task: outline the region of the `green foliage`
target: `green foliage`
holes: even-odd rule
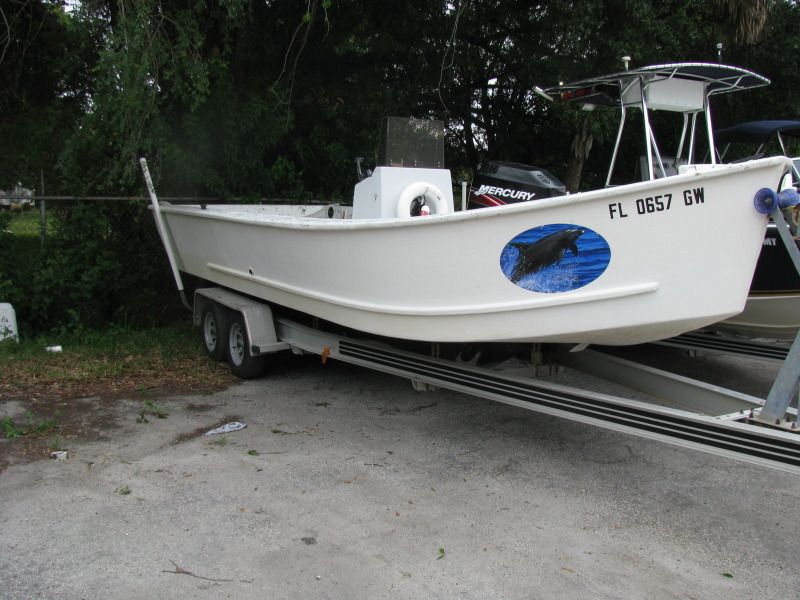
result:
[[[9,302],[15,304],[19,301],[21,293],[20,289],[14,284],[13,277],[16,271],[15,260],[15,247],[13,243],[13,235],[9,229],[12,215],[9,211],[0,212],[0,299],[5,302]]]
[[[190,317],[171,325],[155,328],[129,328],[114,326],[103,329],[80,329],[73,331],[61,331],[40,336],[21,336],[19,343],[0,344],[0,364],[8,364],[10,360],[31,366],[41,360],[47,362],[55,356],[67,357],[67,362],[80,363],[108,360],[118,363],[133,356],[138,357],[148,354],[161,353],[163,358],[169,360],[179,360],[195,356],[202,351],[196,330],[192,327]],[[56,342],[63,347],[63,353],[59,355],[50,354],[43,349]]]
[[[40,217],[38,209],[29,209],[15,215],[9,215],[10,219],[10,223],[8,223],[8,229],[13,235],[39,239],[40,231]],[[0,221],[3,221],[2,217],[0,217]]]
[[[444,118],[448,123],[448,155],[451,168],[471,171],[486,157],[536,163],[563,175],[573,135],[587,118],[569,107],[549,105],[529,92],[535,86],[621,68],[620,56],[631,55],[634,65],[681,60],[716,60],[716,42],[722,42],[730,62],[774,72],[777,89],[791,90],[799,35],[791,28],[800,11],[796,2],[772,2],[762,43],[751,47],[737,44],[733,31],[718,26],[727,20],[726,4],[697,1],[559,0],[533,6],[522,0],[480,0],[437,3],[415,0],[403,3],[315,0],[303,3],[198,2],[111,0],[81,3],[75,11],[66,14],[57,1],[33,2],[27,19],[42,26],[48,37],[26,47],[34,53],[21,56],[25,76],[7,77],[17,103],[6,106],[14,128],[4,139],[32,139],[35,152],[47,151],[46,167],[55,187],[74,193],[130,193],[142,190],[137,157],[148,156],[161,194],[263,197],[348,197],[354,180],[352,157],[374,153],[380,117],[389,114]],[[591,184],[605,171],[605,149],[614,140],[614,120],[598,114],[588,120],[596,145],[586,166]],[[726,119],[765,106],[762,99],[721,99],[720,117]],[[798,112],[793,94],[767,92],[767,105],[783,116]],[[38,80],[44,92],[36,106],[25,104]],[[38,134],[52,131],[55,119],[62,134],[51,144]],[[636,27],[620,27],[621,17]]]
[[[22,430],[16,425],[11,417],[6,416],[0,423],[1,428],[2,427],[6,439],[14,439],[20,437],[24,434]]]
[[[10,211],[0,211],[0,302],[9,302],[14,306],[20,331],[25,323],[27,317],[33,274],[37,268],[41,249],[38,231],[38,219],[33,211],[14,216]]]
[[[52,417],[43,419],[36,421],[33,414],[29,410],[25,414],[25,425],[17,425],[11,417],[5,417],[0,423],[4,434],[7,439],[13,439],[26,436],[44,436],[59,428],[58,413]]]
[[[46,331],[58,327],[70,330],[103,326],[110,323],[150,326],[162,321],[176,306],[176,300],[165,302],[164,295],[175,296],[174,292],[165,289],[170,282],[163,251],[160,247],[151,215],[142,202],[122,203],[80,203],[64,206],[53,213],[50,222],[51,232],[36,271],[27,275],[31,280],[30,294],[20,309],[21,319],[31,323],[35,331]]]
[[[165,409],[150,399],[146,399],[143,403],[143,408],[136,419],[137,423],[149,423],[148,415],[156,417],[160,419],[166,419],[169,414]]]
[[[83,22],[66,16],[61,2],[40,0],[7,4],[4,11],[3,32],[10,36],[2,38],[2,55],[0,62],[0,137],[6,142],[4,152],[0,153],[0,189],[8,189],[19,181],[27,188],[39,188],[41,171],[50,172],[60,153],[84,113],[91,80],[90,71],[99,40],[90,40]],[[55,181],[48,193],[60,192]]]

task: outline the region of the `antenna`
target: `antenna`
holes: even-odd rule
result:
[[[631,57],[628,55],[626,55],[622,57],[623,64],[626,71],[629,69],[629,62],[631,61]]]

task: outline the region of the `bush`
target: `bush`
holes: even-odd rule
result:
[[[143,202],[82,202],[61,206],[49,212],[49,230],[44,249],[40,253],[38,236],[13,236],[0,233],[0,300],[11,302],[15,305],[21,332],[29,336],[57,330],[75,331],[87,328],[104,328],[110,325],[148,327],[169,322],[182,310],[151,214]],[[25,261],[13,258],[27,256]]]
[[[18,249],[14,243],[14,238],[9,229],[13,213],[9,211],[0,211],[0,302],[8,302],[15,305],[19,304],[23,296],[23,291],[16,282],[19,280],[18,273],[20,269]]]

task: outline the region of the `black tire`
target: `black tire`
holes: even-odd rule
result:
[[[225,334],[226,330],[223,310],[213,302],[206,302],[201,314],[200,326],[201,338],[204,350],[208,356],[214,360],[220,361],[225,359],[227,355],[227,347]]]
[[[242,315],[237,312],[230,317],[227,328],[227,355],[231,373],[237,377],[244,379],[252,379],[260,376],[263,372],[265,364],[265,356],[252,356],[250,343]]]

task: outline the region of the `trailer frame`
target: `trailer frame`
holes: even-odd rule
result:
[[[558,363],[658,397],[660,403],[611,395],[536,379],[534,364],[504,372],[455,358],[442,358],[439,344],[426,344],[426,353],[403,348],[400,340],[377,340],[344,333],[335,333],[281,316],[275,317],[271,307],[263,302],[223,288],[212,287],[196,289],[194,315],[198,323],[198,305],[209,301],[243,314],[252,356],[266,357],[281,351],[319,355],[323,362],[333,359],[409,379],[417,390],[448,389],[546,414],[765,466],[800,474],[800,433],[797,428],[797,411],[791,407],[777,423],[767,424],[757,420],[766,400],[659,370],[593,350],[570,352],[568,347],[556,346]]]

